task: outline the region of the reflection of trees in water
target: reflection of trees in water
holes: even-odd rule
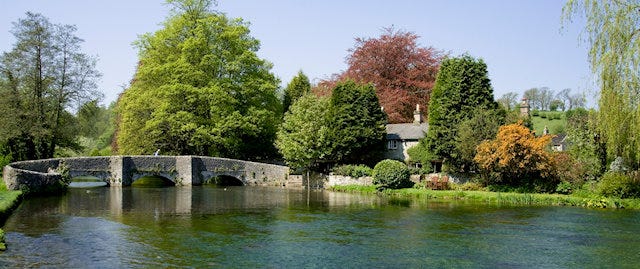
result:
[[[61,212],[66,210],[63,204],[68,200],[68,195],[63,196],[56,196],[38,197],[26,198],[7,220],[4,228],[6,231],[19,232],[29,236],[39,237],[56,229],[65,219],[61,214]]]

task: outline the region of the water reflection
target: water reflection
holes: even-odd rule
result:
[[[640,261],[640,255],[634,250],[640,247],[640,213],[633,211],[593,210],[559,207],[514,207],[464,203],[446,203],[424,200],[388,199],[380,196],[274,188],[193,186],[189,187],[150,188],[114,187],[108,188],[70,189],[66,196],[33,198],[24,202],[4,226],[10,250],[0,254],[0,267],[191,267],[266,267],[270,268],[347,267],[408,268],[423,267],[537,268],[632,267]]]

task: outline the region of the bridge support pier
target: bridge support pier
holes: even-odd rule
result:
[[[194,164],[194,160],[193,156],[177,156],[175,165],[177,174],[176,179],[176,184],[181,185],[185,185],[189,186],[194,185],[200,185],[201,183],[197,174],[197,170]]]
[[[121,156],[113,156],[109,158],[109,171],[111,175],[108,181],[109,186],[122,186],[125,179],[125,175],[124,158]]]

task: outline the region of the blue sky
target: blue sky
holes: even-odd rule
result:
[[[402,0],[391,1],[367,0],[338,1],[326,0],[219,0],[216,9],[232,17],[240,17],[251,24],[252,35],[262,42],[258,55],[274,64],[273,71],[285,86],[299,70],[303,70],[313,82],[346,69],[345,58],[356,37],[378,37],[382,28],[391,26],[416,33],[421,46],[432,46],[456,56],[465,53],[483,59],[487,63],[496,98],[509,91],[521,93],[532,87],[547,87],[556,91],[569,87],[575,92],[593,92],[593,79],[588,65],[586,44],[579,42],[579,34],[585,22],[577,21],[563,29],[560,17],[564,0],[452,0],[448,1]],[[65,0],[0,0],[0,51],[9,51],[15,41],[10,31],[13,24],[28,11],[41,13],[54,23],[75,24],[78,28],[77,35],[85,40],[82,51],[99,57],[97,68],[103,75],[98,87],[104,94],[104,104],[113,101],[133,76],[137,59],[137,50],[131,44],[139,35],[159,29],[169,11],[163,0],[105,1]]]

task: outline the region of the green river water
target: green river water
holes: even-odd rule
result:
[[[8,250],[0,254],[0,267],[9,268],[352,268],[640,268],[640,212],[628,210],[600,210],[565,207],[516,207],[457,202],[414,201],[322,191],[291,190],[279,188],[194,186],[190,187],[146,188],[127,187],[71,189],[64,196],[35,198],[25,200],[4,225]]]

